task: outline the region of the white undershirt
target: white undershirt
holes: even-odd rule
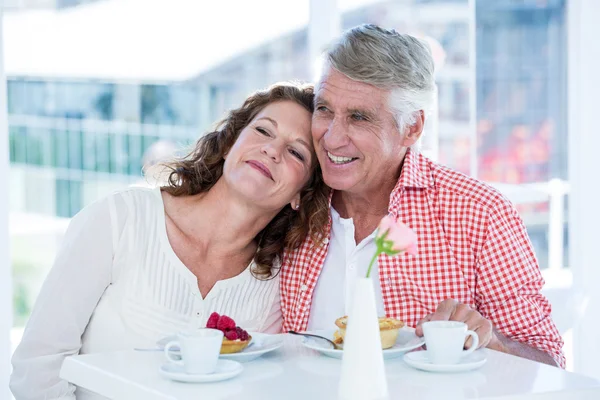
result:
[[[332,206],[331,208],[332,224],[328,252],[313,294],[308,326],[308,330],[334,329],[336,319],[349,313],[354,285],[356,278],[366,276],[369,263],[376,250],[375,237],[375,231],[356,245],[354,237],[355,233],[353,219],[343,219]],[[378,315],[384,317],[385,313],[378,271],[376,262],[371,272],[371,277],[374,287]]]
[[[59,378],[59,371],[65,357],[70,355],[131,349],[135,347],[155,347],[158,339],[177,332],[205,326],[208,317],[214,311],[231,316],[245,330],[278,333],[281,328],[281,315],[279,299],[279,276],[267,281],[255,279],[250,272],[250,266],[237,276],[217,282],[204,299],[200,294],[196,276],[180,261],[170,245],[166,232],[164,204],[159,189],[136,188],[112,195],[87,207],[74,217],[69,226],[54,264],[41,290],[21,341],[13,356],[13,373],[11,377],[11,388],[18,400],[41,399],[75,400],[74,386]],[[77,400],[97,398],[81,389],[77,391]]]

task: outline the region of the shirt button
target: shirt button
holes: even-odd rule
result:
[[[349,268],[350,270],[354,270],[355,266],[355,264],[351,263],[353,264],[349,264]]]
[[[328,244],[329,242],[329,238],[325,238],[323,241],[324,244]]]
[[[304,292],[308,290],[308,289],[307,285],[302,285],[300,288],[301,291]]]

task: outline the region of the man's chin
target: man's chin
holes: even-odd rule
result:
[[[357,182],[351,181],[347,179],[332,178],[328,179],[328,178],[324,176],[324,180],[327,185],[332,189],[336,191],[349,191],[353,188],[357,186]]]

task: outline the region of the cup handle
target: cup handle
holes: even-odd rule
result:
[[[472,344],[470,348],[466,350],[463,351],[462,356],[463,357],[464,357],[474,352],[478,347],[479,341],[478,334],[471,330],[466,331],[466,335],[471,337],[472,339]]]
[[[183,360],[179,360],[174,358],[173,357],[170,353],[171,348],[176,346],[180,348],[181,349],[180,343],[177,341],[172,341],[168,343],[167,343],[164,348],[164,352],[165,356],[169,362],[170,362],[177,365],[184,365],[184,364]]]

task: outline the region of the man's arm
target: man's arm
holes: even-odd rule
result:
[[[434,313],[427,315],[422,322],[427,320],[446,319],[466,322],[470,329],[477,332],[480,340],[480,347],[486,346],[496,350],[553,365],[564,367],[565,362],[562,350],[563,341],[551,318],[551,307],[547,299],[540,293],[544,282],[530,241],[523,223],[515,208],[506,200],[500,200],[485,218],[485,237],[480,247],[474,250],[476,254],[476,276],[477,282],[473,294],[475,303],[473,308],[450,299],[442,302]],[[422,334],[422,329],[418,327],[417,332]]]
[[[496,329],[493,329],[493,337],[487,347],[494,350],[528,359],[553,366],[561,367],[551,355],[543,351],[523,343],[511,340],[497,331]]]
[[[423,337],[422,323],[429,321],[446,320],[463,322],[467,324],[469,329],[474,331],[478,334],[479,340],[479,348],[486,347],[498,351],[554,366],[559,366],[551,355],[530,345],[513,340],[498,332],[493,326],[491,322],[482,316],[479,312],[464,304],[458,302],[452,299],[442,301],[434,313],[429,314],[419,322],[416,328],[416,334]],[[469,337],[465,343],[466,348],[471,347],[472,339]]]
[[[516,209],[509,201],[505,199],[497,202],[486,220],[486,237],[477,257],[477,283],[475,295],[475,307],[481,315],[492,322],[495,330],[501,335],[492,344],[498,348],[508,350],[510,354],[520,355],[530,358],[539,352],[530,353],[527,348],[536,349],[549,355],[561,367],[565,367],[565,360],[562,351],[563,341],[551,317],[551,306],[548,300],[541,292],[544,282],[532,245],[523,222]]]

